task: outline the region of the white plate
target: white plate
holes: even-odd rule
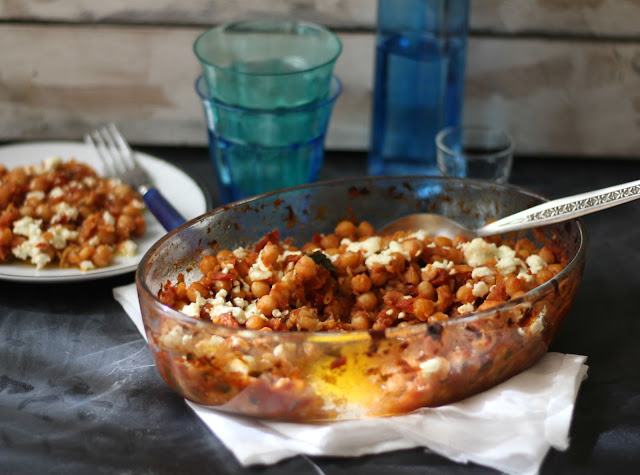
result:
[[[84,272],[77,269],[62,269],[51,266],[37,271],[32,264],[18,263],[0,264],[0,280],[32,282],[60,282],[88,280],[113,276],[134,271],[142,257],[155,242],[166,234],[165,230],[150,212],[145,212],[147,227],[145,235],[135,240],[138,247],[135,256],[131,257],[116,256],[113,265]],[[205,195],[196,182],[179,169],[165,161],[136,151],[137,157],[142,165],[150,174],[157,188],[177,210],[188,220],[205,213],[207,207]],[[31,142],[20,144],[0,146],[0,162],[9,169],[32,164],[39,164],[47,157],[58,156],[66,161],[72,158],[91,166],[100,174],[105,175],[101,162],[92,149],[83,143],[75,142]]]

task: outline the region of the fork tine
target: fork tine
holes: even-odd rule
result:
[[[117,144],[120,151],[122,155],[127,156],[133,156],[133,152],[131,148],[127,142],[123,137],[117,128],[114,123],[107,124],[112,136]]]
[[[85,136],[85,142],[93,148],[97,153],[98,157],[102,163],[106,175],[114,177],[117,176],[118,172],[106,144],[101,135],[96,130],[91,133],[87,133]]]

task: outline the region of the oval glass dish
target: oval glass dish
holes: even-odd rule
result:
[[[189,400],[224,411],[258,417],[302,421],[336,420],[385,416],[409,412],[421,407],[448,404],[489,388],[533,365],[548,349],[576,294],[586,258],[587,238],[581,222],[576,220],[516,234],[515,238],[526,237],[540,245],[551,241],[562,246],[567,258],[567,266],[551,280],[520,296],[495,307],[436,324],[423,324],[381,331],[321,332],[265,332],[226,327],[187,316],[162,304],[157,297],[163,284],[183,273],[187,282],[201,277],[197,262],[205,255],[254,243],[274,229],[279,229],[282,239],[291,238],[295,244],[310,241],[314,233],[328,233],[343,219],[367,220],[377,229],[395,218],[414,212],[439,213],[473,227],[545,201],[541,196],[513,186],[475,180],[432,177],[371,177],[312,184],[270,193],[216,209],[177,228],[155,244],[144,257],[136,273],[136,283],[148,341],[161,376],[173,390]]]

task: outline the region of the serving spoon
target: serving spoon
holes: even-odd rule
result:
[[[438,214],[420,213],[405,216],[389,223],[379,230],[380,235],[390,235],[398,231],[411,231],[424,230],[433,236],[444,236],[452,238],[457,234],[461,234],[468,238],[482,237],[547,225],[572,219],[591,213],[615,206],[640,198],[640,180],[548,201],[490,223],[479,228],[469,229],[457,222]]]

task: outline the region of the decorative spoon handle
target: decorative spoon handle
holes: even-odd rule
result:
[[[640,198],[640,179],[632,182],[549,201],[514,214],[479,228],[476,232],[479,236],[486,236],[556,223],[572,219],[607,208],[615,206]]]

